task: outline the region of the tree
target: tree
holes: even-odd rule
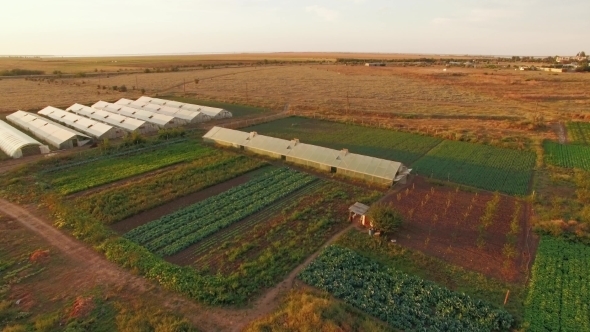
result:
[[[401,226],[403,222],[403,218],[401,214],[390,204],[379,203],[372,206],[369,211],[368,216],[371,222],[371,226],[376,229],[382,231],[386,233],[392,233],[396,231]]]

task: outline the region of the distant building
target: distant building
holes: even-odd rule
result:
[[[369,67],[373,67],[373,66],[377,67],[377,66],[381,67],[385,67],[386,66],[385,63],[365,63],[365,66]]]

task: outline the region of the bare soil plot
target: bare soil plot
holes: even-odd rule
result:
[[[519,232],[517,236],[516,255],[514,259],[507,258],[503,252],[511,226],[516,204],[515,198],[501,196],[491,225],[483,234],[483,247],[478,241],[480,234],[478,228],[488,204],[493,198],[492,194],[482,192],[474,193],[431,184],[417,176],[413,183],[395,193],[388,195],[383,201],[393,204],[406,218],[406,222],[395,236],[396,241],[403,246],[422,251],[429,255],[443,259],[453,264],[503,280],[514,282],[523,280],[528,270],[531,254],[527,248],[527,238],[529,210],[528,205],[523,205],[519,217]]]

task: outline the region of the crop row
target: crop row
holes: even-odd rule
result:
[[[96,193],[78,198],[76,201],[76,205],[108,225],[154,207],[171,201],[177,198],[203,189],[216,184],[226,181],[263,166],[265,163],[254,159],[228,153],[224,151],[218,150],[214,153],[185,164],[164,171],[153,176],[146,176],[136,181],[119,186],[106,189]]]
[[[584,122],[568,122],[567,125],[568,136],[573,143],[590,144],[590,123]]]
[[[212,153],[215,150],[193,143],[186,143],[182,144],[175,144],[171,146],[134,155],[124,158],[106,159],[83,165],[75,169],[67,169],[50,174],[51,181],[51,185],[64,195],[70,194],[144,173],[183,162],[200,158]]]
[[[579,168],[590,171],[590,146],[584,145],[567,145],[549,141],[544,142],[545,157],[546,163],[566,168]]]
[[[55,165],[48,167],[44,167],[41,171],[42,174],[60,171],[68,168],[75,167],[94,162],[112,158],[123,157],[168,146],[174,144],[186,141],[187,140],[183,138],[151,144],[144,146],[136,146],[107,151],[102,154],[92,157],[90,157],[86,154],[82,160],[77,160],[81,158],[73,157],[74,160],[68,161],[69,157],[54,160],[50,161]]]
[[[550,237],[543,237],[539,246],[532,273],[532,278],[529,289],[529,293],[526,303],[525,316],[528,326],[528,331],[534,332],[541,331],[590,331],[590,247],[582,244],[568,242],[567,240]]]
[[[512,150],[461,142],[445,141],[416,162],[413,166],[419,174],[426,176],[458,183],[491,191],[498,191],[514,195],[526,195],[529,190],[529,185],[536,157],[534,153],[530,152]]]
[[[370,314],[386,322],[394,328],[411,331],[508,331],[514,322],[512,316],[504,310],[496,308],[485,302],[473,299],[465,294],[453,292],[428,281],[402,273],[394,269],[386,267],[349,249],[337,246],[330,246],[298,276],[306,283],[326,291],[357,308]]]
[[[240,220],[255,213],[315,180],[315,177],[292,171],[280,170],[251,181],[244,185],[236,187],[225,193],[215,196],[140,227],[128,233],[126,237],[143,245],[150,251],[163,255],[171,255]]]

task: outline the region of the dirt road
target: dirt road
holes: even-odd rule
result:
[[[298,273],[314,259],[324,247],[334,242],[337,238],[350,229],[352,225],[343,230],[335,235],[323,245],[321,249],[309,257],[289,274],[286,279],[260,296],[250,308],[241,309],[225,308],[212,308],[197,304],[181,295],[164,290],[159,286],[108,261],[104,257],[81,242],[53,227],[48,221],[41,218],[22,207],[0,198],[0,213],[18,222],[28,229],[41,237],[75,263],[75,268],[67,274],[68,280],[64,280],[68,287],[81,289],[98,285],[122,289],[138,295],[158,296],[159,302],[172,311],[181,313],[197,327],[205,331],[240,331],[250,322],[275,310],[280,302],[281,295],[292,288]]]

